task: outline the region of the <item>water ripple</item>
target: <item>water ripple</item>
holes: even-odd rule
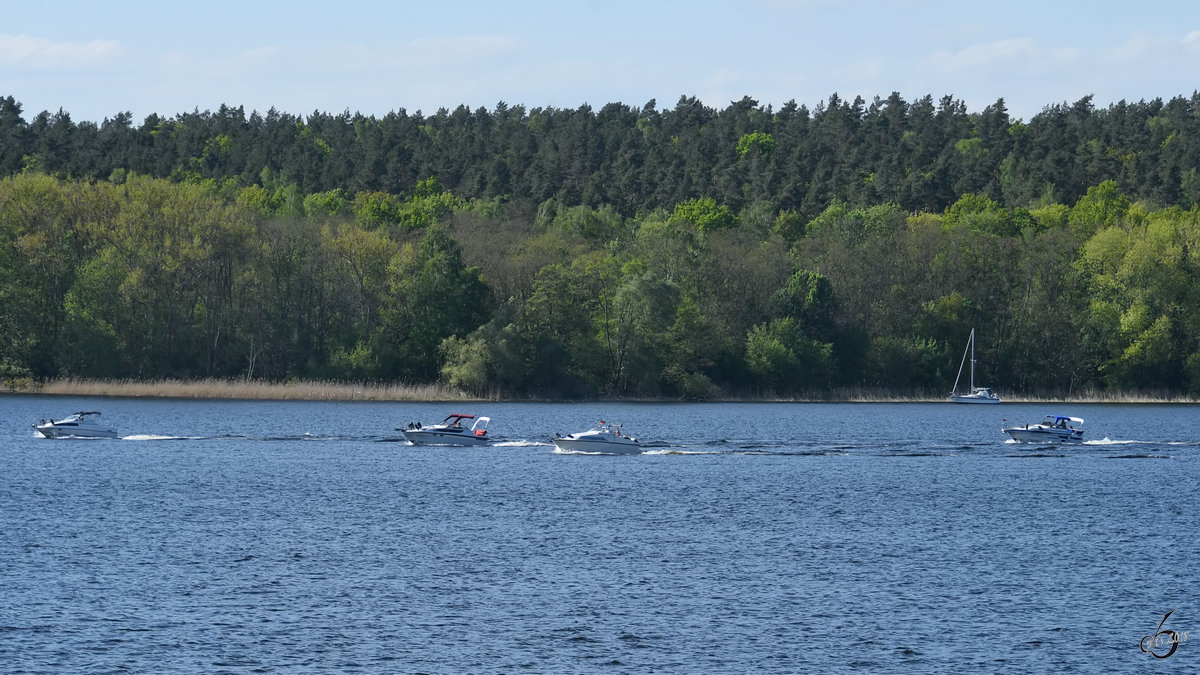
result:
[[[758,672],[1143,672],[1152,661],[1135,644],[1174,607],[1178,630],[1191,630],[1200,546],[1189,523],[1200,502],[1194,483],[1200,448],[1189,408],[1108,436],[1164,441],[1100,441],[1070,448],[1008,445],[986,414],[943,407],[865,406],[871,428],[846,425],[846,407],[826,406],[623,407],[623,420],[649,440],[645,454],[601,460],[554,455],[543,429],[582,427],[580,406],[513,406],[493,417],[507,438],[487,448],[416,448],[387,433],[390,407],[136,402],[194,427],[146,434],[129,443],[43,443],[16,429],[6,436],[5,471],[0,472],[0,589],[0,657],[7,672]],[[273,419],[312,420],[311,433],[268,424]],[[936,438],[915,438],[913,427],[948,430]],[[1165,665],[1186,668],[1184,647]],[[715,420],[713,425],[688,424],[692,414]],[[48,409],[48,398],[35,398],[32,410]]]

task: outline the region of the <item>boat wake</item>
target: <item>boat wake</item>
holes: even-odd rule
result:
[[[205,440],[204,436],[177,436],[146,434],[136,434],[122,437],[122,440],[135,441],[165,441],[188,440]]]
[[[333,436],[325,436],[307,433],[296,435],[288,435],[272,436],[252,437],[248,436],[238,437],[242,440],[265,441],[355,441],[367,440],[367,437]]]
[[[1140,444],[1154,444],[1150,441],[1132,440],[1115,440],[1106,437],[1106,438],[1098,440],[1090,440],[1083,443],[1084,445],[1095,446],[1135,445]]]
[[[1099,446],[1136,446],[1143,445],[1163,447],[1200,447],[1200,442],[1190,441],[1161,441],[1131,440],[1111,439],[1106,437],[1104,439],[1084,442],[1084,445]]]
[[[741,446],[726,448],[715,448],[703,446],[661,445],[649,450],[644,450],[642,454],[653,455],[724,456],[760,456],[805,457],[846,456],[851,454],[843,448],[818,448],[806,449],[783,446]]]
[[[604,456],[618,457],[619,456],[635,456],[641,454],[649,454],[642,452],[606,452],[575,450],[565,450],[555,446],[552,454],[569,455]]]
[[[324,436],[310,433],[292,435],[260,436],[250,436],[238,434],[224,434],[212,436],[183,436],[148,434],[125,436],[124,440],[153,441],[208,440],[258,441],[263,442],[314,441],[362,441],[381,440],[385,441],[394,439],[378,437]]]

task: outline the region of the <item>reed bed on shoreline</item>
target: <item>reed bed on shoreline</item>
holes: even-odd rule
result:
[[[60,378],[13,388],[9,392],[51,395],[212,399],[347,401],[403,401],[414,402],[506,400],[498,396],[478,397],[437,384],[416,384],[308,381],[271,382],[234,379],[165,380],[104,380]],[[1200,399],[1151,393],[1121,393],[1086,391],[1062,396],[1001,394],[1002,403],[1072,404],[1089,403],[1138,404],[1170,403],[1183,404],[1199,403]],[[949,403],[949,396],[893,395],[884,391],[853,388],[841,390],[822,397],[787,398],[770,396],[734,397],[713,402],[834,403]],[[659,402],[672,399],[616,399],[632,402],[641,400]]]
[[[218,399],[345,401],[461,401],[478,400],[459,391],[434,384],[428,385],[392,384],[316,381],[274,382],[217,379],[183,380],[96,380],[65,378],[33,384],[24,393],[52,395]]]
[[[1061,403],[1068,404],[1072,403],[1121,404],[1191,404],[1199,402],[1195,397],[1169,395],[1164,393],[1116,392],[1084,391],[1062,396],[1038,396],[1034,395],[1024,396],[1013,395],[1007,396],[1001,395],[1002,402],[1009,403]]]

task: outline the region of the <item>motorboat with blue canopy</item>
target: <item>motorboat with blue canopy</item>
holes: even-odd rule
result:
[[[1001,429],[1004,433],[1008,434],[1014,441],[1034,443],[1082,443],[1084,434],[1083,427],[1084,420],[1078,417],[1057,415],[1048,415],[1039,423],[1008,427]]]

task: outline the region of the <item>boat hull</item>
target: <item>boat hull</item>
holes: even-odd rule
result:
[[[1047,444],[1048,443],[1070,443],[1077,444],[1083,442],[1082,432],[1053,428],[1038,428],[1034,427],[1026,428],[1004,428],[1004,433],[1008,434],[1013,440],[1018,442]]]
[[[469,430],[458,432],[445,432],[426,429],[422,430],[402,430],[407,440],[414,445],[437,445],[467,447],[484,446],[490,444],[490,439],[485,435],[475,435]]]
[[[621,454],[625,455],[641,453],[642,449],[638,443],[607,440],[589,439],[555,438],[554,443],[561,452],[572,452],[606,454]]]
[[[118,435],[115,429],[107,428],[97,428],[85,426],[59,426],[51,424],[47,424],[34,427],[42,436],[50,439],[73,438],[89,438],[116,439]]]
[[[955,395],[951,397],[952,401],[956,403],[975,404],[996,404],[1000,403],[1000,399],[996,397],[978,396],[964,395]]]

